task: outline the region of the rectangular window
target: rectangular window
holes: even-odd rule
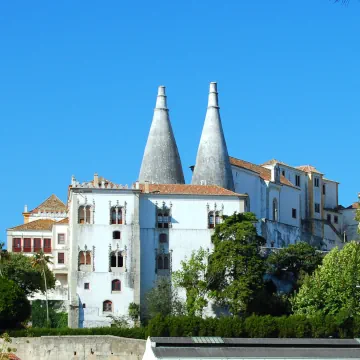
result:
[[[337,224],[338,224],[338,216],[334,216],[334,223]]]
[[[314,179],[314,185],[315,187],[319,187],[319,179],[320,178],[316,177]]]
[[[41,239],[39,238],[34,238],[33,241],[34,250],[32,251],[36,252],[39,252],[41,249]]]
[[[327,194],[326,193],[326,188],[324,183],[322,187],[323,191],[323,195]]]
[[[330,222],[331,222],[331,214],[327,214],[327,221]]]
[[[45,239],[44,240],[44,249],[43,249],[45,253],[50,253],[51,251],[51,239],[47,238]]]
[[[58,253],[58,264],[64,264],[64,253]]]
[[[61,233],[59,233],[58,236],[58,244],[63,244],[61,245],[65,244],[65,234]]]
[[[23,251],[26,252],[31,252],[31,239],[29,238],[24,238],[24,247]]]
[[[315,213],[320,213],[320,204],[319,203],[315,203]]]
[[[300,187],[300,175],[295,175],[295,180],[296,184],[295,185],[299,187]]]
[[[292,218],[295,218],[296,220],[297,216],[297,210],[294,208],[292,208]]]
[[[90,288],[90,284],[88,283],[84,283],[84,288],[85,290],[89,290]]]
[[[13,252],[21,252],[21,238],[13,238]]]
[[[282,174],[285,178],[285,170],[282,170]]]

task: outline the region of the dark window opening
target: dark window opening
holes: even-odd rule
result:
[[[159,242],[162,243],[167,243],[167,234],[160,234],[159,237]]]
[[[103,302],[103,311],[106,312],[111,312],[112,310],[112,302],[108,300],[107,300]]]
[[[334,216],[334,223],[337,224],[338,224],[338,216]]]
[[[112,291],[121,291],[121,284],[120,280],[116,279],[117,280],[113,280],[112,283]]]
[[[293,208],[292,209],[292,218],[295,218],[296,220],[297,216],[297,209]]]
[[[331,214],[327,214],[327,221],[330,222],[331,222]]]
[[[296,175],[295,178],[296,186],[300,187],[300,175]]]
[[[84,283],[84,289],[89,290],[90,288],[90,284],[88,283]]]
[[[113,234],[113,239],[121,239],[121,235],[120,231],[114,231]]]

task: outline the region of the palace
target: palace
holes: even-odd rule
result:
[[[357,223],[354,219],[357,203],[345,208],[338,204],[339,183],[325,178],[323,174],[311,165],[291,166],[274,159],[258,165],[229,156],[221,121],[218,100],[217,83],[211,83],[205,120],[193,173],[191,184],[185,184],[182,166],[169,116],[165,87],[159,86],[154,114],[138,178],[131,186],[116,184],[96,173],[90,181],[81,182],[72,176],[66,205],[53,194],[33,211],[24,210],[24,224],[7,229],[7,244],[9,251],[31,254],[41,249],[53,256],[52,269],[56,278],[56,288],[49,293],[49,299],[66,301],[69,311],[69,327],[111,326],[111,316],[127,315],[130,303],[142,305],[145,293],[151,288],[158,277],[167,276],[180,268],[180,262],[200,247],[212,249],[211,237],[215,225],[221,223],[223,215],[249,211],[254,212],[258,219],[256,226],[259,234],[265,238],[269,248],[285,247],[301,240],[325,251],[357,238]],[[209,307],[206,314],[211,315],[213,310]],[[40,293],[36,298],[43,298]]]

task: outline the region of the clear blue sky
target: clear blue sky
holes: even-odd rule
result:
[[[358,147],[360,111],[359,41],[360,27],[360,2],[352,0],[348,7],[326,0],[271,0],[117,1],[0,1],[0,102],[1,196],[0,241],[5,239],[5,229],[21,223],[24,203],[34,208],[53,192],[65,201],[72,173],[81,181],[90,180],[94,171],[118,183],[131,183],[137,179],[143,152],[152,117],[158,85],[166,85],[171,118],[187,180],[191,179],[188,166],[194,163],[206,109],[209,81],[218,81],[221,112],[229,154],[258,164],[274,157],[292,165],[312,164],[331,178],[340,182],[340,203],[347,205],[356,200],[359,187],[359,160]]]

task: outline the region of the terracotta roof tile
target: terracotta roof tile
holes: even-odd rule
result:
[[[230,158],[230,163],[233,165],[243,168],[247,169],[256,173],[264,180],[267,181],[271,181],[271,170],[259,165],[254,164],[243,160],[232,157],[228,157]],[[280,179],[281,184],[293,187],[297,188],[291,183],[291,182],[282,175],[281,174]]]
[[[359,209],[360,205],[359,202],[355,202],[348,207],[346,208],[349,209]]]
[[[37,207],[31,211],[29,212],[32,213],[37,213],[44,212],[51,213],[66,212],[67,209],[66,206],[56,195],[53,194]]]
[[[283,162],[276,159],[272,159],[268,161],[267,161],[262,164],[261,165],[261,166],[270,165],[274,165],[278,163],[278,164],[283,165],[289,167],[293,167]]]
[[[33,221],[32,221],[28,223],[16,226],[9,229],[7,230],[17,230],[15,231],[24,230],[51,230],[53,225],[55,222],[54,220],[46,219],[41,219]]]
[[[213,195],[234,196],[238,196],[242,195],[215,185],[199,185],[177,184],[149,184],[149,193],[156,194],[172,194],[195,195]],[[144,191],[145,185],[140,183],[140,188],[143,193]]]
[[[317,170],[314,166],[310,165],[303,165],[301,166],[294,167],[297,169],[307,172],[307,173],[312,172],[320,174],[323,174]]]
[[[56,224],[69,224],[69,218],[67,218],[69,217],[65,218],[61,220],[56,222]]]
[[[22,360],[14,354],[10,353],[4,353],[3,355],[3,359],[6,360]]]

